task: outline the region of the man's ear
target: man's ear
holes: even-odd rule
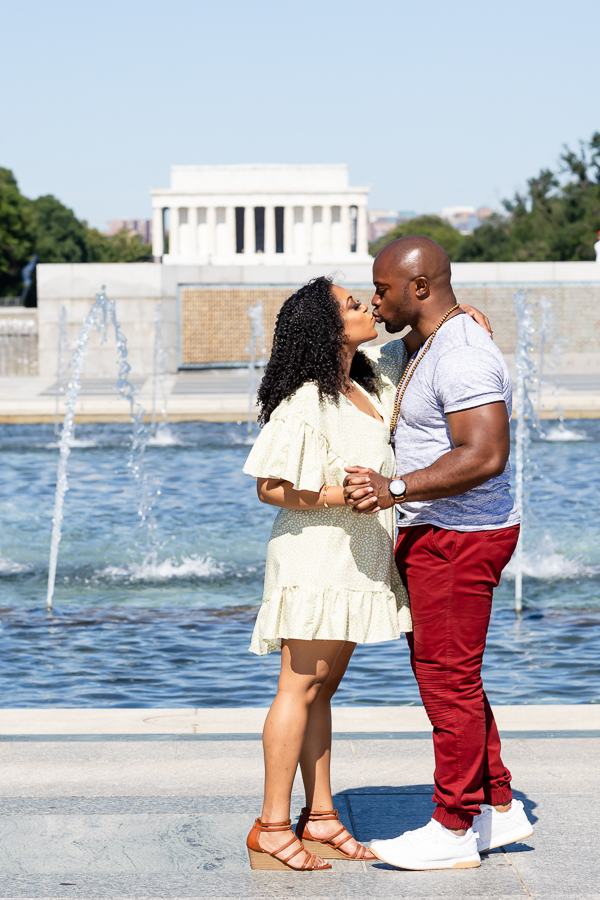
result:
[[[416,298],[420,300],[425,300],[430,295],[428,279],[424,276],[418,276],[414,281],[415,291]]]

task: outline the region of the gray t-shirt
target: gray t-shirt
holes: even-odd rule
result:
[[[445,322],[434,338],[430,348],[418,366],[404,394],[395,435],[395,450],[398,476],[431,466],[439,457],[453,449],[446,414],[501,401],[505,403],[510,417],[512,405],[512,391],[510,377],[502,354],[484,330],[464,313]],[[461,495],[429,501],[408,502],[399,506],[398,526],[430,524],[446,529],[466,532],[506,528],[519,523],[519,515],[510,493],[510,462],[502,474]]]

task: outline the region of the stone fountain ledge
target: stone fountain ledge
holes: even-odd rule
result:
[[[65,736],[130,736],[133,740],[137,736],[190,735],[223,737],[230,735],[248,738],[261,735],[267,708],[240,707],[236,708],[185,708],[163,709],[107,708],[46,708],[0,709],[0,737]],[[510,733],[568,734],[573,732],[600,733],[600,704],[576,705],[518,705],[496,706],[494,712],[501,732]],[[388,706],[374,707],[349,706],[333,708],[333,729],[335,734],[375,736],[416,735],[425,737],[430,733],[431,727],[423,708],[414,706]]]
[[[173,423],[190,421],[223,422],[246,421],[248,408],[247,371],[233,370],[186,371],[164,378],[168,420]],[[56,404],[54,390],[55,380],[36,376],[0,377],[0,423],[15,424],[54,424]],[[542,392],[542,418],[554,418],[557,402],[564,410],[565,418],[600,418],[600,372],[582,373],[580,384],[561,386],[556,395],[549,387]],[[103,379],[92,385],[92,390],[84,390],[78,399],[75,409],[75,421],[93,423],[130,422],[129,404],[117,395],[112,388],[115,380]],[[149,420],[152,400],[152,378],[137,383],[140,401],[146,412]],[[62,400],[59,408],[61,421],[65,412],[65,404]]]

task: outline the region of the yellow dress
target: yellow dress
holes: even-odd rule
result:
[[[280,649],[282,639],[339,640],[368,643],[392,640],[412,629],[409,602],[394,561],[395,513],[394,507],[371,516],[354,514],[349,508],[319,509],[302,511],[281,509],[276,516],[268,546],[263,600],[254,629],[250,650],[261,656]],[[389,441],[389,425],[396,385],[406,364],[406,352],[401,339],[367,351],[379,376],[380,398],[370,394],[369,399],[384,418],[384,423],[358,410],[343,394],[339,398],[339,406],[327,399],[320,403],[316,383],[307,383],[277,407],[262,430],[243,468],[253,478],[274,478],[290,481],[295,489],[318,492],[323,485],[342,485],[345,465],[365,465],[390,478],[395,474],[395,457]]]

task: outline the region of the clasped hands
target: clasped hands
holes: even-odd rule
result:
[[[394,506],[394,500],[389,490],[391,479],[385,477],[370,468],[355,466],[349,466],[344,468],[348,474],[345,478],[343,484],[344,496],[346,505],[352,508],[354,512],[372,514]]]

